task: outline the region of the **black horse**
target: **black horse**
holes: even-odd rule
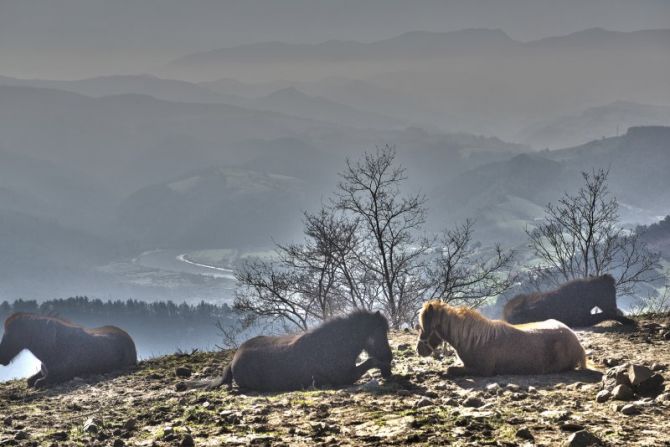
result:
[[[303,389],[313,387],[351,385],[370,369],[379,367],[383,377],[389,377],[391,373],[392,352],[387,339],[388,321],[378,312],[356,311],[346,316],[335,318],[314,329],[297,335],[285,336],[258,336],[243,343],[236,352],[231,363],[225,368],[223,376],[215,381],[209,386],[232,385],[233,378],[240,388],[262,391],[283,391]],[[370,357],[359,365],[355,365],[357,358],[364,349]]]

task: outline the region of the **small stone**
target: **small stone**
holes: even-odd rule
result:
[[[537,392],[537,388],[533,386],[529,386],[528,389],[528,393],[531,394],[536,394]]]
[[[365,383],[365,384],[361,385],[361,389],[367,391],[374,391],[379,389],[380,385],[379,381],[375,379],[372,379]]]
[[[494,382],[487,385],[486,388],[487,391],[493,393],[497,393],[501,388],[501,387],[498,383]]]
[[[128,419],[124,424],[123,426],[125,430],[129,431],[133,431],[136,427],[137,425],[137,421],[134,419]]]
[[[175,386],[175,390],[178,392],[186,391],[187,387],[186,383],[184,382],[177,382]]]
[[[49,438],[55,441],[66,441],[68,438],[68,433],[64,431],[59,431],[49,434]]]
[[[562,431],[571,432],[576,432],[580,431],[584,429],[584,426],[580,424],[572,422],[566,422],[561,424],[560,423],[560,428]]]
[[[180,444],[181,447],[194,447],[195,443],[193,437],[189,434],[185,434],[182,439],[181,443]]]
[[[484,405],[484,403],[480,398],[476,397],[467,397],[462,403],[463,406],[468,407],[474,408],[478,408]]]
[[[633,404],[628,404],[623,406],[620,410],[622,414],[627,415],[635,415],[640,413],[640,411],[637,405]]]
[[[620,400],[625,401],[631,400],[634,396],[633,390],[629,387],[623,384],[616,386],[612,391],[612,398],[616,400]]]
[[[505,386],[505,389],[514,392],[518,392],[520,389],[520,385],[510,383]]]
[[[172,426],[165,426],[163,429],[163,436],[166,437],[172,435],[174,432],[174,430]]]
[[[435,405],[434,404],[434,402],[430,399],[426,397],[423,397],[417,401],[414,405],[414,408],[421,408],[431,406]]]
[[[605,389],[597,393],[596,398],[596,402],[600,403],[604,403],[611,398],[612,394],[609,390]]]
[[[14,438],[16,440],[25,440],[29,438],[29,437],[28,433],[22,430],[20,430],[15,433]]]
[[[665,332],[662,336],[664,340],[670,340],[670,331]]]
[[[650,369],[644,366],[640,365],[630,365],[628,369],[628,377],[630,381],[633,386],[638,386],[642,383],[650,379],[653,373]]]
[[[84,432],[92,434],[98,433],[99,429],[100,424],[101,425],[100,421],[94,418],[88,418],[84,423],[83,428]]]
[[[114,446],[112,447],[125,447],[125,443],[122,439],[116,438],[118,439],[115,439],[112,445]]]
[[[517,431],[515,435],[515,436],[520,439],[532,441],[534,440],[534,437],[528,428],[522,428],[518,430]]]
[[[10,416],[8,416],[3,419],[3,424],[8,427],[12,426],[13,420],[14,419]]]
[[[570,436],[565,444],[566,447],[584,447],[599,446],[603,445],[602,441],[597,437],[591,433],[585,430],[581,430],[574,433]]]
[[[397,348],[398,351],[407,351],[412,349],[411,345],[406,343],[401,343],[403,344],[399,344]]]
[[[656,397],[655,402],[659,403],[664,402],[670,402],[670,393],[666,392],[661,394]]]
[[[192,371],[190,367],[184,366],[180,366],[175,369],[175,375],[178,377],[183,378],[187,378],[191,376],[192,375]]]

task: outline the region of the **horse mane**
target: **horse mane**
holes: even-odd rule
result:
[[[379,312],[375,312],[364,309],[356,309],[348,314],[335,317],[326,321],[317,327],[309,331],[310,333],[325,331],[345,325],[353,325],[362,324],[369,321],[375,321],[383,325],[386,332],[390,328],[387,319]]]
[[[424,304],[422,313],[431,308],[438,313],[437,320],[441,326],[445,327],[462,343],[467,347],[475,346],[486,343],[501,336],[507,335],[516,331],[514,327],[506,322],[498,320],[491,320],[485,317],[475,310],[470,308],[461,306],[457,307],[451,306],[440,301],[431,301]]]
[[[5,320],[4,325],[5,331],[12,322],[18,320],[25,319],[34,320],[49,321],[61,324],[62,325],[73,328],[80,328],[81,326],[64,319],[57,317],[25,312],[16,312],[10,316]]]

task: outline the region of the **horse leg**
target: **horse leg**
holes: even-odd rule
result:
[[[389,364],[383,363],[378,360],[374,358],[369,358],[359,365],[355,366],[355,375],[356,377],[354,381],[358,380],[364,373],[371,369],[378,368],[381,372],[383,377],[386,378],[391,375],[391,369]]]
[[[446,371],[447,376],[450,377],[473,376],[486,376],[492,374],[484,374],[482,371],[473,369],[474,368],[469,368],[465,366],[449,366]]]
[[[64,369],[57,369],[53,370],[49,369],[45,375],[35,381],[34,386],[36,388],[43,388],[70,380],[75,376]]]
[[[36,381],[44,376],[41,370],[35,374],[31,376],[27,379],[27,385],[28,387],[32,387],[35,386]]]

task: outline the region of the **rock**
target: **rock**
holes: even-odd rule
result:
[[[434,402],[430,399],[426,397],[423,397],[417,401],[414,405],[414,408],[422,408],[430,406],[434,406]]]
[[[137,422],[136,420],[131,418],[131,419],[126,420],[126,421],[123,426],[124,429],[128,431],[133,431],[137,426]]]
[[[115,439],[112,445],[114,447],[125,447],[125,443],[122,439],[116,438],[118,439]]]
[[[165,426],[163,429],[163,437],[167,437],[173,435],[174,433],[174,428],[171,426]]]
[[[634,397],[634,393],[632,389],[626,385],[622,384],[616,386],[612,391],[612,399],[626,401],[630,400]]]
[[[570,436],[565,444],[566,447],[581,447],[600,446],[604,443],[597,437],[591,433],[585,430],[581,430],[574,433]]]
[[[666,340],[670,340],[670,331],[668,331],[663,334],[662,333],[662,338]]]
[[[99,430],[101,423],[102,422],[95,418],[88,418],[84,423],[83,428],[84,432],[92,434],[95,434],[99,432]]]
[[[55,441],[66,441],[68,438],[68,433],[64,431],[56,431],[58,432],[54,432],[49,435],[49,439],[51,439]]]
[[[486,388],[487,391],[493,393],[497,393],[500,389],[501,391],[501,386],[497,383],[495,382],[487,385]]]
[[[609,390],[605,389],[597,393],[596,398],[596,402],[601,403],[605,402],[611,398],[612,394]]]
[[[623,406],[620,410],[622,414],[627,415],[635,415],[640,413],[640,411],[637,405],[635,404],[628,404]]]
[[[178,377],[183,378],[187,378],[191,376],[192,375],[192,371],[190,367],[186,366],[180,366],[175,369],[175,375]]]
[[[614,373],[614,377],[616,385],[624,385],[630,387],[631,385],[630,379],[626,368],[622,366],[623,367],[616,367]]]
[[[14,438],[16,440],[25,440],[29,438],[29,437],[28,433],[22,430],[20,430],[15,433]]]
[[[12,426],[13,420],[14,419],[10,416],[8,416],[3,419],[3,424],[8,427]]]
[[[607,358],[604,360],[604,364],[609,367],[611,367],[619,365],[621,363],[621,359],[615,358]]]
[[[178,392],[186,391],[187,389],[187,384],[184,382],[177,382],[175,386],[175,390]]]
[[[522,428],[518,430],[517,431],[515,435],[517,438],[525,440],[532,441],[534,440],[534,437],[528,428]]]
[[[664,377],[657,373],[655,373],[650,377],[638,385],[637,389],[638,393],[644,396],[649,396],[654,397],[663,392],[663,387]]]
[[[397,350],[400,351],[407,351],[412,349],[411,345],[407,343],[402,343],[397,346]]]
[[[514,392],[518,392],[520,389],[520,385],[510,383],[505,386],[505,389]]]
[[[185,434],[182,439],[180,443],[180,447],[194,447],[195,443],[193,437],[189,434]]]
[[[563,422],[565,423],[561,423],[559,427],[562,431],[571,432],[576,432],[580,431],[584,429],[584,426],[580,424],[572,422]]]
[[[379,381],[375,379],[371,379],[360,387],[362,390],[369,391],[374,391],[379,389],[380,385]]]
[[[664,402],[670,402],[670,393],[666,392],[661,394],[660,394],[656,397],[655,402],[659,403]]]
[[[659,363],[653,363],[650,369],[655,372],[662,371],[665,369],[664,365],[663,365]]]
[[[630,365],[628,369],[628,377],[630,381],[633,386],[638,386],[642,383],[648,380],[653,374],[652,370],[644,366],[640,365]]]
[[[484,403],[481,399],[477,397],[472,396],[467,398],[462,402],[462,406],[473,408],[478,408],[484,405]]]
[[[529,386],[527,392],[530,394],[536,394],[537,392],[537,388],[533,386]]]

